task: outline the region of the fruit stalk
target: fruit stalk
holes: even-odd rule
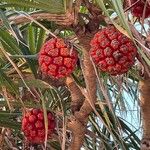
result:
[[[141,144],[141,150],[148,150],[150,147],[150,143],[149,145],[150,141],[150,100],[149,102],[150,96],[150,78],[142,80],[139,83],[140,96],[140,100],[141,112],[143,123],[143,136]]]

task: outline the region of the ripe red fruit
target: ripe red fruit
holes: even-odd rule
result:
[[[77,59],[77,54],[75,50],[70,50],[65,43],[63,39],[57,38],[52,38],[43,45],[40,51],[39,56],[39,60],[38,58],[40,68],[43,73],[51,76],[57,78],[65,77],[73,72],[74,69],[76,65]]]
[[[45,139],[45,131],[44,118],[43,111],[39,109],[31,109],[31,110],[24,114],[22,121],[22,130],[28,141],[30,141],[32,143],[43,143]],[[47,112],[48,120],[48,137],[52,137],[51,136],[54,131],[55,127],[55,120],[53,114],[51,112]]]
[[[144,18],[146,18],[150,16],[150,6],[148,2],[145,1],[147,0],[139,0],[141,1],[135,0],[129,0],[131,1],[129,2],[128,3],[129,7],[128,5],[129,8],[131,4],[131,11],[133,15],[139,18],[141,18],[144,14]],[[128,1],[130,1],[128,0],[126,0]]]
[[[137,50],[132,41],[127,37],[119,31],[113,26],[110,26],[103,29],[96,33],[94,37],[91,41],[90,46],[91,44],[90,54],[94,62],[98,67],[100,70],[108,73],[112,75],[117,75],[121,74],[126,73],[129,69],[134,64],[136,53],[137,55]]]

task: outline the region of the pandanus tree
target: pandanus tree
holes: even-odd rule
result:
[[[0,148],[4,150],[11,149],[47,149],[78,150],[82,149],[97,150],[129,150],[133,149],[150,150],[150,105],[149,101],[150,95],[150,33],[149,35],[150,25],[149,19],[150,13],[150,0],[0,0]],[[140,118],[137,124],[133,124],[129,120],[131,116],[137,120],[139,115]],[[137,113],[132,113],[135,109]]]

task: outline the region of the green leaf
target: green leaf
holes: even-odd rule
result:
[[[45,35],[45,30],[41,28],[39,30],[39,34],[36,45],[36,52],[40,52],[39,51],[44,41]]]
[[[0,17],[3,21],[3,25],[8,29],[11,29],[11,27],[8,20],[4,14],[3,11],[0,10]]]
[[[8,77],[6,75],[2,70],[1,68],[0,71],[0,87],[5,86],[9,91],[14,93],[17,94],[18,94],[18,90],[14,82]]]
[[[32,87],[44,89],[49,89],[51,86],[47,83],[46,82],[39,79],[25,80],[27,79],[23,80],[26,82],[27,86]],[[20,81],[18,82],[19,86],[24,87],[25,87],[24,82],[23,84],[22,80],[18,80]]]
[[[36,0],[32,1],[22,0],[0,0],[0,2],[6,2],[4,4],[2,3],[0,6],[0,8],[13,7],[28,8],[40,9],[46,11],[50,12],[51,13],[65,13],[64,5],[63,0],[48,0],[45,2],[42,1],[44,0]]]
[[[13,24],[12,27],[14,31],[15,32],[17,37],[19,40],[19,47],[23,54],[24,55],[32,55],[32,53],[30,51],[29,47],[27,46],[25,41],[22,35],[21,34],[21,33],[17,26]],[[37,61],[33,60],[26,58],[26,60],[28,63],[28,64],[30,67],[34,75],[36,76],[37,74],[36,62]]]
[[[28,42],[30,50],[30,51],[33,55],[35,52],[35,31],[32,25],[29,25],[28,30]]]
[[[11,54],[22,54],[19,48],[17,41],[5,30],[1,28],[0,29],[0,40],[2,43],[2,45],[7,49],[4,49],[8,51],[6,52],[9,52]]]

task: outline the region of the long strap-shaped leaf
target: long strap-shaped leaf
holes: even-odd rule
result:
[[[13,93],[18,94],[17,87],[16,86],[10,78],[8,77],[7,76],[2,70],[1,68],[0,70],[0,87],[5,86],[12,92],[15,92]]]
[[[28,8],[40,9],[46,11],[50,12],[51,13],[65,13],[64,3],[63,0],[45,0],[47,1],[39,0],[30,1],[24,0],[0,0],[0,2],[4,2],[4,4],[2,4],[1,3],[0,8],[13,7]]]
[[[31,55],[31,53],[28,46],[27,47],[26,43],[23,38],[17,26],[15,25],[12,26],[12,27],[17,36],[17,37],[19,40],[19,45],[20,49],[24,55]],[[35,60],[27,59],[25,60],[27,61],[29,66],[30,66],[31,69],[34,74],[35,76],[37,72],[36,70],[37,70],[35,66],[36,63]]]

